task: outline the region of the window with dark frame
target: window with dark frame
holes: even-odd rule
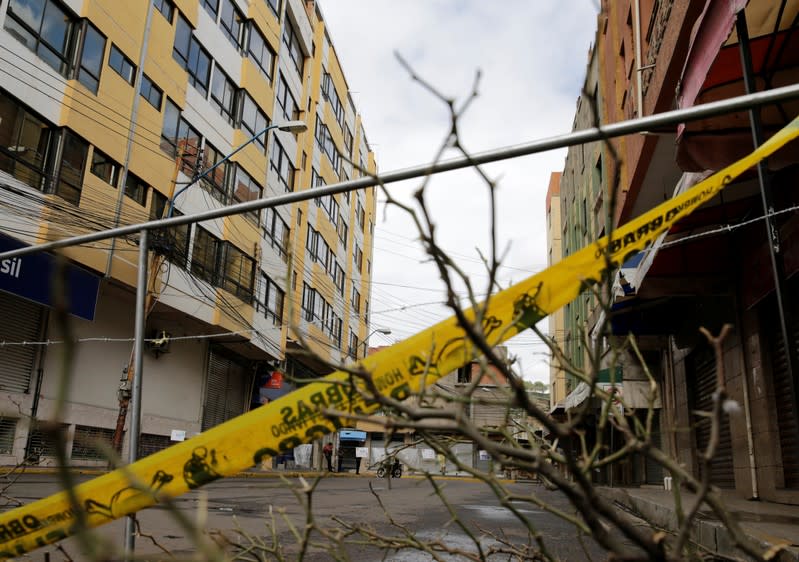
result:
[[[243,47],[244,31],[244,17],[231,0],[222,0],[220,22],[220,26],[224,34],[236,49],[240,49]]]
[[[83,182],[83,175],[86,165],[89,145],[86,141],[68,129],[61,129],[61,149],[60,168],[58,172],[55,193],[75,205],[79,205]]]
[[[90,168],[91,173],[110,185],[116,188],[118,185],[121,168],[119,164],[95,147],[93,151],[92,162]]]
[[[290,231],[287,224],[273,207],[264,209],[263,232],[264,238],[269,241],[272,248],[276,250],[285,263],[288,261],[288,255]]]
[[[129,171],[128,172],[125,179],[124,194],[136,202],[144,207],[146,203],[147,194],[149,187],[147,183],[137,176]]]
[[[262,311],[265,318],[272,320],[273,325],[278,326],[282,325],[283,310],[284,312],[285,293],[267,274],[261,271],[258,290],[258,297],[256,300],[256,310]]]
[[[74,36],[77,19],[62,3],[56,0],[40,0],[33,4],[28,0],[9,0],[4,26],[8,32],[64,77],[68,77],[72,69],[71,64],[74,53]]]
[[[220,282],[220,287],[235,295],[245,302],[251,303],[253,299],[254,278],[255,268],[255,260],[229,242],[223,242],[219,247],[223,252],[222,261],[222,268]]]
[[[160,148],[174,157],[181,156],[181,170],[189,176],[193,176],[197,168],[201,137],[196,129],[189,124],[183,117],[180,109],[171,99],[167,98],[165,106]]]
[[[207,96],[211,67],[211,56],[202,46],[194,35],[191,26],[186,18],[178,14],[175,38],[173,49],[173,58],[189,74],[189,83],[197,89],[203,96]]]
[[[281,0],[266,0],[266,2],[269,6],[275,15],[279,17],[280,11]]]
[[[232,187],[232,199],[236,202],[246,202],[260,199],[264,188],[254,180],[243,168],[240,164],[235,164],[235,176]],[[257,223],[259,219],[259,210],[247,212],[244,216],[250,220]]]
[[[252,138],[258,135],[255,141],[258,144],[265,150],[266,148],[266,141],[264,133],[259,135],[269,124],[269,121],[265,114],[246,91],[241,90],[241,106],[240,127],[249,133]]]
[[[236,99],[237,89],[235,83],[216,65],[214,70],[210,93],[210,104],[226,119],[229,124],[234,125],[235,121]]]
[[[215,282],[217,267],[217,250],[220,240],[201,227],[197,227],[195,230],[194,242],[192,247],[191,262],[191,266],[190,270],[192,274],[213,285]]]
[[[153,0],[153,4],[156,8],[164,17],[171,25],[175,9],[175,7],[171,0]]]
[[[249,21],[249,38],[248,53],[266,79],[271,82],[273,77],[273,73],[275,54],[260,31],[255,24],[253,20]]]
[[[122,53],[116,45],[112,44],[109,55],[108,65],[113,69],[127,82],[132,85],[134,83],[136,68],[132,61]]]
[[[202,171],[207,171],[213,169],[212,173],[204,175],[200,180],[200,185],[205,189],[216,199],[225,205],[229,202],[228,189],[229,178],[231,174],[233,165],[230,161],[225,160],[225,156],[206,140],[203,152]]]
[[[287,154],[277,139],[273,139],[271,155],[270,156],[270,167],[277,172],[280,181],[284,188],[284,192],[292,192],[294,188],[294,180],[295,170]]]
[[[146,74],[142,74],[142,79],[140,89],[140,95],[155,108],[159,111],[161,110],[161,105],[163,97],[163,92]]]
[[[282,41],[288,49],[288,53],[290,58],[293,62],[296,69],[299,75],[302,76],[303,65],[304,61],[304,56],[300,42],[295,29],[291,22],[287,21],[284,24],[284,28],[282,37]]]
[[[218,12],[219,6],[219,0],[200,0],[200,4],[215,21]]]
[[[78,81],[82,84],[90,91],[96,94],[98,90],[101,71],[104,58],[106,39],[99,31],[99,30],[86,20],[84,20],[83,37],[80,59],[80,63],[77,77]]]
[[[165,256],[169,261],[182,269],[186,269],[187,264],[191,225],[186,224],[165,228],[161,228],[153,230],[153,238],[151,242],[151,246],[155,252]],[[165,218],[168,210],[169,199],[153,188],[152,193],[149,219],[154,220]],[[181,212],[173,208],[171,216],[180,216]]]
[[[279,77],[276,96],[278,105],[284,118],[287,120],[293,120],[297,119],[299,113],[297,104],[288,87],[285,77],[280,73]]]
[[[48,158],[56,141],[56,129],[47,122],[32,113],[22,104],[0,90],[0,169],[10,174],[19,180],[40,191],[46,192],[51,186],[51,178],[48,173],[49,165]]]

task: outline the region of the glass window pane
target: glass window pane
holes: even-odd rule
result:
[[[10,0],[9,5],[9,10],[15,17],[34,30],[38,32],[41,26],[45,5],[45,0]]]

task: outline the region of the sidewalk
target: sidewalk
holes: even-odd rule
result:
[[[772,559],[779,561],[799,561],[799,506],[787,505],[761,501],[749,501],[730,494],[723,494],[724,503],[737,520],[746,534],[762,545],[764,551],[776,546],[783,546],[782,550]],[[628,488],[618,488],[598,487],[599,494],[635,515],[661,528],[672,530],[676,527],[676,514],[673,492],[654,487]],[[707,506],[702,506],[695,524],[694,540],[702,546],[725,557],[742,559],[743,553],[733,545],[727,532]],[[683,491],[682,496],[683,509],[689,509],[695,501],[695,495]]]

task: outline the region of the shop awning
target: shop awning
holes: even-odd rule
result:
[[[734,30],[737,12],[744,6],[749,32],[755,82],[758,91],[796,83],[799,79],[799,0],[749,0],[732,0],[723,2],[708,0],[701,18],[696,24],[689,53],[681,79],[678,106],[682,108],[745,94],[740,59],[740,46]],[[752,151],[752,142],[748,112],[743,111],[693,122],[678,128],[677,149],[677,164],[686,171],[718,170]],[[762,108],[761,113],[764,135],[768,137],[799,113],[799,100]],[[790,145],[769,160],[768,165],[774,170],[799,160],[799,147]]]

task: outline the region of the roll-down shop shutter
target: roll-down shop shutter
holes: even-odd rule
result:
[[[39,340],[42,318],[42,306],[6,293],[0,293],[0,341],[7,342],[32,342]],[[0,347],[0,390],[11,392],[25,393],[29,391],[37,353],[37,345],[5,345]]]
[[[709,412],[713,410],[713,396],[716,386],[716,372],[715,355],[709,346],[703,345],[692,352],[686,359],[686,371],[691,402],[691,410]],[[722,488],[735,488],[731,434],[728,415],[724,414],[722,420],[716,452],[710,467],[710,483]],[[709,417],[692,415],[692,425],[695,437],[696,455],[698,469],[697,474],[701,479],[703,470],[701,458],[709,443],[711,432],[711,423]]]
[[[243,365],[212,348],[209,353],[209,361],[202,426],[203,431],[215,426],[244,413],[247,391],[251,382],[249,370]]]
[[[766,331],[771,359],[771,369],[781,453],[785,488],[799,488],[799,427],[794,406],[794,396],[793,385],[788,370],[787,359],[775,302],[772,298],[769,305],[770,320],[766,322]],[[799,294],[794,290],[790,292],[790,299],[792,328],[791,341],[795,349],[799,349]],[[795,288],[799,286],[795,281],[788,286]]]

